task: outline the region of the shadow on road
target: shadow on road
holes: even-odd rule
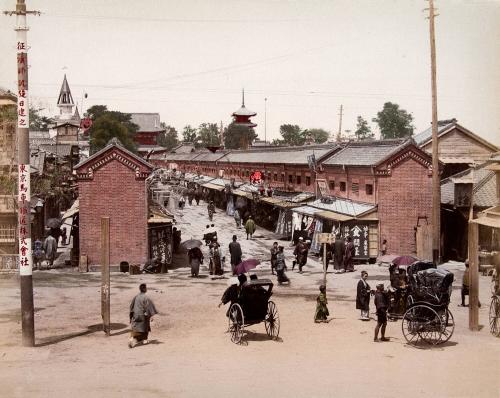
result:
[[[53,336],[45,338],[40,339],[40,341],[34,345],[37,347],[42,347],[51,345],[55,344],[78,337],[84,336],[90,334],[101,331],[103,331],[103,324],[95,324],[87,327],[87,330],[79,332],[74,333],[70,333],[57,336]],[[111,330],[118,330],[126,328],[128,325],[120,323],[111,323],[110,326]],[[126,330],[110,335],[113,336],[123,334],[130,330]]]

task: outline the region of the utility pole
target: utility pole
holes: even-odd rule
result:
[[[16,23],[17,41],[16,45],[17,53],[18,92],[17,117],[18,161],[18,219],[19,253],[19,267],[21,298],[22,342],[23,346],[30,347],[35,346],[33,288],[32,273],[32,245],[31,241],[30,204],[31,197],[30,188],[30,161],[29,138],[29,106],[28,83],[28,54],[27,33],[28,29],[26,19],[26,14],[40,14],[40,12],[26,10],[25,0],[17,0],[16,10],[3,12],[6,16],[16,15]]]
[[[343,109],[343,105],[340,105],[339,118],[339,127],[337,135],[336,141],[339,142],[341,141],[342,123]]]
[[[433,236],[432,240],[433,244],[433,261],[436,265],[441,261],[440,252],[440,187],[439,164],[438,137],[437,97],[436,78],[436,59],[435,36],[434,21],[435,15],[434,0],[429,0],[430,43],[431,55],[431,78],[432,100],[432,216]]]
[[[265,112],[264,131],[265,137],[264,141],[266,146],[267,146],[267,98],[266,96],[264,100],[265,102]]]

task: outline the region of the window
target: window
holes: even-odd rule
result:
[[[334,180],[330,180],[329,183],[329,189],[332,191],[336,190],[335,189],[335,182]]]
[[[280,182],[283,182],[284,184],[285,179],[285,175],[286,174],[282,173],[280,178]]]
[[[355,182],[352,182],[351,190],[353,194],[359,194],[359,183]]]
[[[15,242],[16,226],[17,225],[7,224],[0,224],[0,242]]]
[[[345,192],[346,190],[346,183],[347,182],[344,181],[340,182],[340,190],[341,192]]]
[[[301,176],[299,175],[297,176],[296,177],[296,184],[299,185],[301,184]]]
[[[293,175],[289,174],[288,179],[289,184],[293,184]]]
[[[310,176],[306,176],[305,180],[306,184],[306,186],[310,186],[311,184],[311,178]]]
[[[277,173],[274,173],[274,181],[278,181],[278,177]]]
[[[373,195],[373,185],[371,184],[366,184],[366,194],[369,195]]]

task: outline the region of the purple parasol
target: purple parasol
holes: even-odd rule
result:
[[[391,261],[395,265],[400,266],[404,266],[412,264],[416,261],[418,261],[418,259],[416,257],[408,255],[405,255],[397,257]]]
[[[247,259],[238,264],[235,269],[235,272],[237,275],[245,273],[252,269],[256,268],[256,266],[260,264],[260,260],[256,259]]]

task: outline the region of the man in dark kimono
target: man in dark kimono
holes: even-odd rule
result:
[[[241,263],[242,259],[242,252],[240,244],[237,241],[237,236],[233,235],[232,241],[229,245],[229,249],[231,260],[231,267],[233,275],[235,275],[235,270],[237,265]]]
[[[279,250],[278,246],[278,242],[274,242],[272,248],[270,249],[271,257],[271,269],[273,276],[275,273],[277,256]]]
[[[150,325],[150,321],[153,316],[158,313],[154,304],[150,298],[146,295],[147,289],[146,284],[141,284],[139,287],[140,293],[134,297],[130,305],[130,312],[131,334],[128,345],[130,349],[134,347],[139,343],[148,344],[148,335],[151,330]]]
[[[344,265],[343,265],[345,250],[345,245],[344,241],[341,237],[341,236],[337,234],[336,239],[334,243],[333,251],[334,267],[336,273],[339,273],[344,271]]]
[[[354,270],[353,262],[355,253],[355,249],[354,245],[352,241],[352,237],[348,235],[347,239],[347,243],[345,247],[344,264],[345,273],[346,272],[353,272]]]
[[[358,282],[357,286],[356,309],[361,310],[361,315],[360,319],[364,321],[370,321],[369,314],[369,305],[370,299],[371,289],[369,285],[366,281],[368,277],[368,273],[365,271],[361,271],[361,278]]]
[[[293,254],[295,255],[296,259],[292,266],[292,271],[294,268],[295,264],[297,264],[299,268],[299,273],[302,273],[302,267],[307,263],[308,251],[308,247],[306,243],[304,241],[302,237],[300,237],[297,246],[296,246]]]

